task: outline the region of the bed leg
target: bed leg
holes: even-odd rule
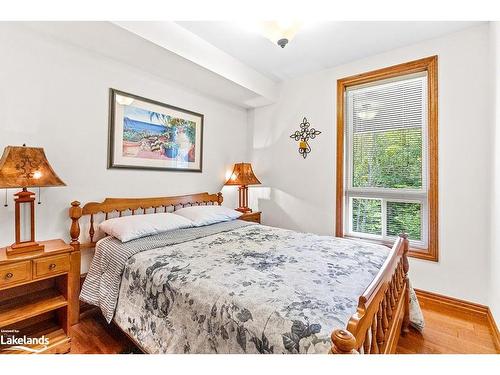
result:
[[[342,329],[337,329],[332,332],[331,337],[332,343],[332,347],[329,354],[359,354],[356,349],[357,345],[356,342],[356,338],[352,334],[352,333],[346,330]]]
[[[408,235],[404,233],[400,236],[404,239],[403,246],[404,246],[402,259],[403,261],[404,281],[405,285],[404,306],[404,313],[402,325],[402,335],[406,335],[409,331],[410,319],[409,315],[410,313],[410,292],[409,287],[410,287],[408,274],[409,268],[408,254],[409,248],[409,244]]]
[[[409,304],[410,306],[409,297],[409,290],[407,289],[405,293],[405,309],[402,326],[402,335],[405,336],[409,331],[410,320],[409,317]],[[406,281],[406,285],[408,289],[408,284]]]

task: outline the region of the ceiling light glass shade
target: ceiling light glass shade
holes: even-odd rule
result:
[[[265,36],[268,39],[275,43],[282,39],[287,39],[287,41],[291,41],[299,31],[302,25],[302,22],[295,20],[284,20],[280,21],[262,21],[258,22],[258,26],[261,34]]]

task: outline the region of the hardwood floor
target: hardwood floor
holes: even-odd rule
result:
[[[447,305],[441,301],[427,299],[420,296],[419,301],[425,320],[425,328],[422,334],[411,328],[409,335],[399,338],[397,353],[404,354],[485,354],[500,353],[500,348],[495,347],[495,337],[486,315]]]
[[[500,353],[500,350],[495,349],[494,337],[486,318],[477,314],[461,311],[451,307],[444,306],[440,303],[421,299],[420,301],[426,324],[423,335],[412,329],[408,335],[400,338],[396,353],[405,354],[425,353],[430,354]],[[80,323],[72,327],[72,339],[71,354],[104,354],[138,352],[128,338],[117,328],[112,325],[108,325],[96,308],[83,313]]]
[[[137,352],[135,346],[126,335],[121,332],[115,325],[107,323],[97,308],[93,308],[83,312],[81,316],[80,322],[72,327],[71,334],[72,338],[71,343],[71,354],[113,354]]]

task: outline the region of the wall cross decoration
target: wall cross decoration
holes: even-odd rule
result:
[[[310,152],[311,152],[311,148],[309,144],[309,139],[314,139],[318,135],[322,133],[314,128],[310,128],[310,124],[304,116],[302,123],[299,125],[301,130],[297,130],[289,136],[293,139],[299,142],[299,154],[305,159]]]

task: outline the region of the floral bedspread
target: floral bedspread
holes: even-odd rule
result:
[[[389,252],[387,247],[357,241],[302,233],[260,225],[250,225],[226,231],[222,231],[189,241],[140,252],[130,257],[125,263],[114,320],[145,351],[151,353],[327,353],[331,346],[330,334],[334,328],[344,328],[357,306],[357,299],[377,274]],[[411,308],[419,310],[416,299]]]

